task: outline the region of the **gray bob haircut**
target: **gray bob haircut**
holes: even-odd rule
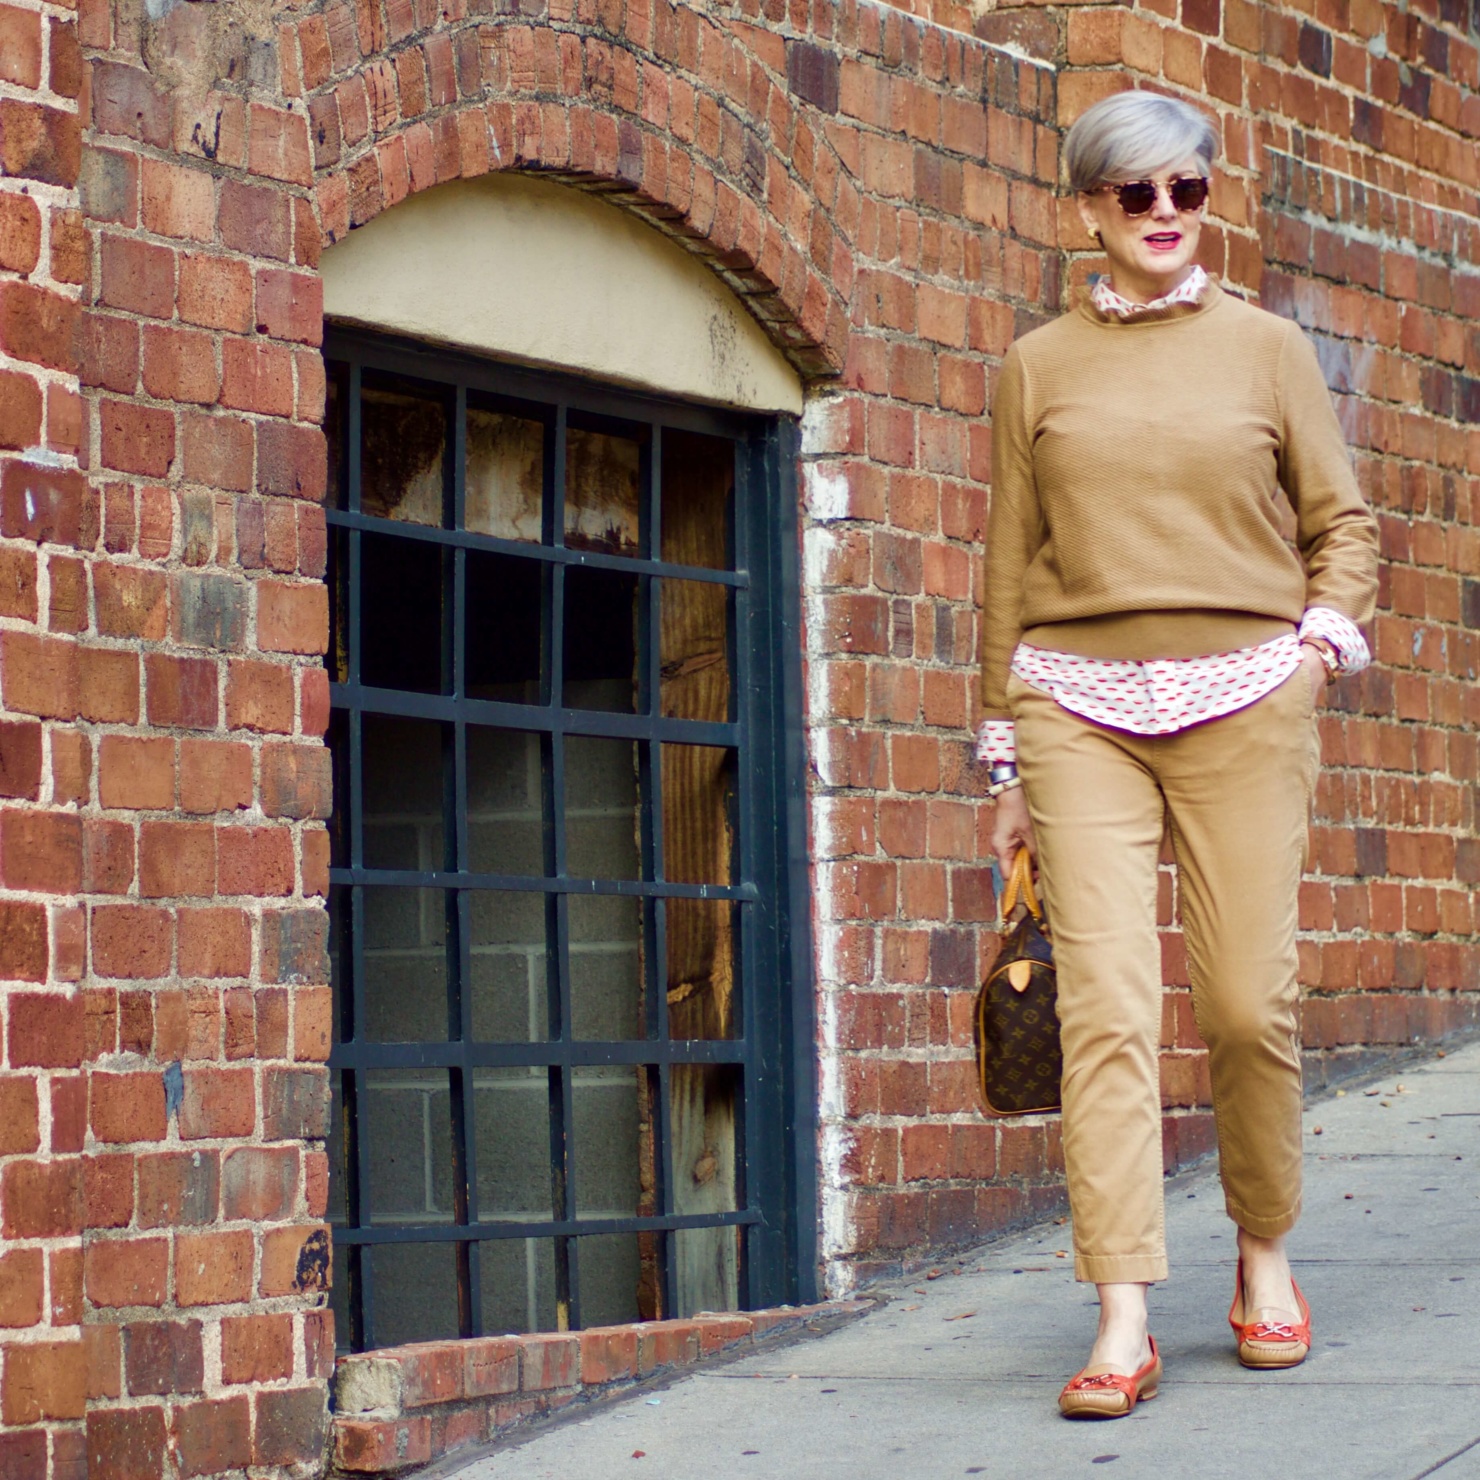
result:
[[[1065,145],[1065,160],[1072,189],[1077,192],[1089,191],[1101,185],[1143,178],[1195,158],[1203,173],[1209,172],[1218,147],[1217,131],[1202,113],[1182,100],[1144,91],[1128,91],[1115,94],[1090,107],[1070,128]]]

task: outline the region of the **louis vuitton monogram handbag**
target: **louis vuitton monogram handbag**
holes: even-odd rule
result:
[[[1060,1107],[1062,1062],[1056,1002],[1056,980],[1048,922],[1033,885],[1031,861],[1027,848],[1019,847],[1001,902],[1003,933],[1000,953],[980,990],[975,1015],[976,1056],[983,1106],[990,1115],[1004,1116],[1053,1111]]]

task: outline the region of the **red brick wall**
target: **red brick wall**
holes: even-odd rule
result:
[[[329,1360],[322,1150],[328,1019],[322,907],[327,809],[324,534],[316,223],[290,190],[292,129],[306,159],[306,120],[265,105],[214,132],[211,107],[171,57],[204,47],[253,54],[240,38],[191,36],[193,7],[150,29],[131,9],[0,6],[0,619],[0,957],[6,1034],[0,1120],[0,1324],[7,1328],[0,1379],[0,1472],[8,1477],[161,1475],[320,1461]],[[146,44],[161,76],[140,64]]]
[[[1451,6],[1324,0],[1309,14],[1227,0],[1166,0],[1147,6],[935,8],[925,18],[862,2],[692,8],[651,0],[560,0],[510,13],[462,0],[330,0],[279,13],[180,4],[155,21],[126,0],[87,0],[82,9],[0,0],[0,932],[5,1063],[0,1071],[0,1472],[158,1476],[316,1464],[331,1346],[323,1296],[326,767],[319,249],[416,190],[501,168],[538,168],[610,194],[699,252],[748,302],[812,384],[801,467],[821,1099],[822,1250],[834,1291],[903,1259],[1059,1204],[1057,1127],[977,1118],[970,1076],[969,1003],[991,949],[986,807],[968,749],[992,372],[1014,335],[1055,311],[1092,264],[1075,218],[1056,199],[1058,130],[1094,98],[1132,78],[1206,99],[1225,127],[1208,264],[1315,332],[1386,541],[1377,669],[1338,688],[1327,717],[1314,872],[1303,899],[1306,1042],[1333,1062],[1471,1021],[1479,983],[1470,890],[1480,872],[1473,808],[1480,575],[1472,511],[1480,464],[1474,137],[1480,125],[1471,19]],[[1206,1090],[1168,878],[1164,892],[1168,1161],[1209,1148]]]
[[[81,961],[90,1075],[84,1294],[91,1355],[87,1434],[89,1476],[193,1474],[320,1463],[325,1443],[325,1380],[332,1362],[323,1150],[329,1018],[325,913],[330,766],[321,740],[327,721],[323,399],[318,229],[309,199],[307,118],[281,99],[270,28],[217,6],[177,6],[153,24],[130,6],[90,3],[79,18],[88,64],[81,200],[86,232],[83,452],[91,486],[77,650],[107,664],[106,703],[81,679],[72,726],[85,766],[72,813],[82,826],[87,957]]]
[[[85,665],[89,705],[106,702],[108,660],[73,637],[88,621],[87,569],[80,550],[96,537],[96,514],[77,460],[81,422],[76,347],[87,252],[78,206],[80,56],[74,15],[63,4],[0,5],[0,694],[0,1002],[5,1056],[0,1075],[0,1474],[17,1479],[81,1474],[84,1402],[82,1194],[85,1125],[83,973],[86,923],[78,901],[85,852],[75,799],[84,782],[81,749],[72,728]]]

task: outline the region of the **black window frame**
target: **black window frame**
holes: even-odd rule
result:
[[[378,1243],[455,1243],[460,1336],[481,1335],[479,1245],[502,1238],[554,1238],[561,1329],[580,1329],[579,1237],[731,1225],[745,1229],[739,1306],[751,1309],[817,1299],[817,1085],[806,817],[796,420],[790,417],[714,409],[456,352],[378,332],[326,324],[324,359],[349,392],[339,398],[342,490],[328,490],[330,551],[342,544],[338,571],[330,563],[331,608],[359,630],[361,534],[387,534],[440,547],[455,593],[442,647],[454,679],[437,694],[370,688],[359,682],[358,640],[350,641],[347,681],[330,683],[331,709],[347,738],[336,755],[336,809],[348,804],[350,860],[330,868],[330,881],[350,899],[351,990],[337,1006],[329,1069],[341,1083],[347,1221],[333,1225],[337,1278],[346,1279],[350,1331],[339,1333],[341,1347],[360,1352],[375,1345],[374,1283],[365,1249]],[[628,1043],[572,1040],[565,898],[576,889],[555,856],[553,876],[540,880],[449,869],[421,872],[363,867],[360,717],[368,712],[544,732],[557,768],[566,733],[733,746],[740,754],[738,880],[729,886],[662,883],[661,850],[650,881],[606,881],[582,891],[670,898],[732,898],[747,912],[738,1036],[723,1040],[668,1040],[664,992],[647,991],[647,1038]],[[550,898],[557,918],[548,1042],[474,1043],[453,953],[466,949],[466,934],[449,948],[448,1041],[416,1044],[368,1042],[353,1036],[357,1013],[363,1021],[363,889],[376,884],[442,889],[538,889]],[[639,580],[639,623],[658,623],[660,576],[716,582],[732,587],[733,699],[728,725],[660,717],[656,642],[647,642],[646,714],[601,713],[561,708],[562,584],[566,570],[581,567],[632,572]],[[732,567],[725,571],[664,564],[649,547],[636,558],[565,547],[553,492],[563,488],[564,429],[570,413],[644,424],[651,440],[642,464],[645,538],[651,542],[659,513],[661,436],[666,428],[726,437],[736,448]],[[370,1222],[369,1148],[358,1130],[355,1084],[365,1070],[447,1068],[452,1094],[454,1221],[443,1225]],[[656,1066],[657,1215],[598,1219],[578,1216],[570,1137],[573,1068],[618,1064]],[[447,494],[451,515],[439,529],[360,513],[360,379],[366,371],[442,387],[448,410]],[[485,551],[543,562],[554,588],[545,704],[511,704],[464,697],[466,552]],[[562,1217],[528,1222],[477,1222],[473,1069],[544,1066],[550,1070],[553,1167]],[[461,531],[464,417],[469,392],[548,407],[554,446],[546,460],[545,543],[534,545]],[[676,1063],[734,1064],[743,1081],[737,1152],[737,1212],[675,1215],[667,1121],[669,1066]],[[466,756],[459,750],[446,819],[467,827]],[[661,903],[645,911],[651,980],[662,981]],[[672,1260],[660,1238],[663,1315],[675,1314]],[[645,848],[651,849],[658,798],[644,787]]]

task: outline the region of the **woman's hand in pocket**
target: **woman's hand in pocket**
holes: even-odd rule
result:
[[[1004,880],[1008,875],[1019,846],[1027,848],[1036,868],[1037,850],[1033,827],[1023,789],[1019,786],[1005,792],[996,799],[994,824],[991,840],[991,846]]]

